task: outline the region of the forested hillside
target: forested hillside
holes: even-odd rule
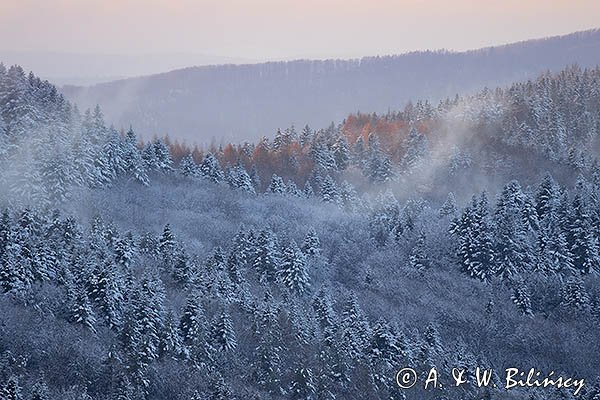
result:
[[[598,288],[600,224],[600,169],[597,162],[600,121],[600,70],[574,67],[511,86],[444,100],[436,105],[417,100],[402,111],[378,115],[355,114],[325,129],[285,129],[256,143],[196,149],[158,139],[140,144],[132,129],[124,133],[107,126],[100,108],[80,113],[48,84],[16,67],[0,67],[0,201],[4,210],[0,225],[0,399],[573,399],[573,390],[479,389],[474,383],[454,388],[400,390],[395,382],[396,371],[407,366],[423,372],[435,365],[448,374],[453,367],[532,368],[585,377],[587,386],[578,398],[593,400],[600,395],[598,376],[600,293]]]
[[[102,106],[109,122],[126,129],[131,123],[148,138],[155,134],[161,136],[168,134],[187,141],[205,144],[211,141],[254,141],[282,126],[307,124],[320,127],[342,119],[351,111],[384,113],[388,110],[403,108],[408,101],[421,98],[437,102],[446,97],[532,78],[547,70],[557,71],[572,63],[591,68],[600,62],[600,31],[593,30],[574,34],[460,53],[444,51],[411,53],[397,56],[370,57],[354,60],[343,60],[274,62],[251,65],[227,65],[189,68],[151,76],[122,80],[89,87],[66,87],[61,89],[66,96],[81,107]]]

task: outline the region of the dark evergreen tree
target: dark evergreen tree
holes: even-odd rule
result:
[[[286,193],[286,189],[285,184],[280,176],[273,174],[272,179],[271,177],[271,182],[268,188],[268,192],[271,193],[278,194],[282,194]]]
[[[329,203],[340,205],[342,201],[341,197],[338,190],[337,186],[333,178],[328,174],[323,181],[321,187],[321,197],[324,202]]]
[[[309,400],[316,399],[317,391],[314,380],[315,380],[311,369],[304,367],[298,367],[294,372],[289,390],[290,399],[295,400]]]
[[[390,192],[386,192],[379,196],[371,214],[369,220],[370,235],[377,245],[382,246],[388,243],[390,239],[394,239],[403,233],[403,226],[400,215],[400,207],[394,195]]]
[[[91,331],[95,333],[96,317],[86,292],[84,288],[78,285],[75,290],[74,297],[72,301],[70,312],[70,318],[72,322],[82,325]]]
[[[254,349],[252,367],[252,376],[257,382],[259,386],[274,395],[279,395],[285,392],[281,386],[283,372],[283,351],[280,325],[272,302],[272,298],[268,292],[261,306],[257,311],[259,317],[255,333],[258,337],[258,344]]]
[[[210,359],[210,348],[208,332],[208,325],[203,308],[200,301],[200,297],[197,293],[188,297],[179,325],[180,332],[189,357],[196,359],[201,363],[207,363]]]
[[[343,181],[340,185],[340,195],[344,208],[349,211],[354,212],[359,211],[360,201],[358,195],[354,186],[347,182],[348,181]]]
[[[364,167],[364,162],[366,161],[366,157],[367,153],[365,143],[363,137],[359,136],[353,145],[352,150],[352,163],[357,167],[363,169]]]
[[[3,400],[23,400],[22,393],[22,389],[16,376],[11,376],[1,389],[0,394],[0,398]]]
[[[286,193],[292,196],[299,197],[303,197],[303,194],[299,189],[294,181],[290,180],[289,179],[285,185],[286,189]]]
[[[108,260],[104,262],[98,261],[87,283],[87,286],[89,298],[97,303],[102,313],[103,318],[110,328],[114,328],[119,327],[121,323],[122,311],[124,281],[112,261]]]
[[[300,250],[295,242],[293,240],[284,250],[282,255],[278,273],[279,278],[283,285],[292,291],[302,295],[310,286],[310,278],[307,267],[307,262],[304,254]]]
[[[453,192],[449,192],[447,198],[440,208],[439,211],[439,215],[442,217],[453,217],[456,215],[458,211],[458,207],[456,201],[455,196]]]
[[[572,276],[565,282],[561,291],[561,301],[562,305],[580,310],[584,310],[590,306],[590,298],[584,285],[584,282],[579,278],[575,276]]]
[[[333,155],[335,162],[338,171],[343,171],[348,167],[350,160],[350,155],[347,141],[345,136],[341,135],[343,136],[339,136],[333,146]]]
[[[529,316],[533,315],[530,292],[528,286],[522,281],[518,281],[520,282],[516,282],[511,299],[516,306],[519,311],[524,315]]]
[[[314,228],[310,228],[305,237],[302,246],[302,250],[304,254],[310,257],[317,256],[321,253],[321,246],[319,238]]]
[[[535,200],[535,204],[537,215],[540,220],[544,218],[555,206],[556,201],[558,196],[557,184],[548,172],[544,177],[536,193]]]
[[[220,315],[216,320],[213,327],[213,336],[216,349],[222,352],[227,352],[235,350],[237,346],[237,341],[231,318],[227,312],[223,311]]]
[[[260,233],[257,239],[257,246],[253,264],[260,277],[260,281],[272,282],[275,280],[277,272],[279,269],[280,257],[277,246],[277,241],[275,236],[269,229],[263,229]]]
[[[319,173],[326,174],[337,169],[335,157],[333,152],[327,145],[316,139],[313,143],[311,147],[311,154],[313,158],[315,166],[315,170]]]
[[[165,317],[164,328],[162,332],[160,332],[160,342],[159,353],[160,357],[169,357],[176,359],[180,357],[184,353],[183,342],[178,329],[177,321],[173,312],[168,312]]]
[[[430,261],[427,255],[426,238],[424,232],[421,232],[418,237],[416,242],[410,253],[409,262],[410,267],[418,270],[422,270],[427,269],[430,265]]]
[[[159,238],[158,247],[160,255],[164,263],[164,267],[166,271],[171,271],[174,264],[175,257],[178,247],[178,245],[176,241],[173,233],[171,229],[170,224],[166,224],[160,237]]]
[[[198,166],[195,162],[192,155],[188,154],[180,161],[179,168],[180,172],[183,176],[190,177],[196,177],[200,175],[200,170]]]
[[[350,360],[358,360],[365,355],[366,350],[370,340],[371,334],[369,323],[355,296],[353,294],[345,305],[342,314],[342,336],[341,336],[343,348]]]
[[[253,184],[252,180],[250,176],[242,165],[238,163],[238,164],[229,170],[227,179],[230,186],[237,189],[240,189],[248,193],[255,194],[255,188]]]
[[[221,375],[217,373],[217,375],[211,379],[210,384],[210,390],[207,399],[210,400],[236,400],[229,386],[225,381]]]
[[[205,178],[213,182],[218,183],[223,181],[225,177],[219,162],[215,156],[211,153],[207,153],[205,157],[200,166],[200,174]]]
[[[131,127],[126,134],[125,140],[123,144],[123,158],[125,171],[136,181],[144,185],[149,185],[149,180],[147,174],[147,170],[141,153],[138,148],[138,140]],[[78,160],[76,156],[74,160]]]
[[[486,195],[483,193],[479,202],[474,195],[470,204],[464,211],[460,219],[453,223],[451,231],[458,239],[458,244],[457,255],[463,271],[472,277],[487,281],[489,280],[494,270],[494,253],[492,235],[492,231],[488,219],[488,208]]]
[[[405,144],[406,152],[404,155],[401,163],[404,170],[410,173],[414,170],[423,159],[427,157],[429,152],[428,141],[426,137],[414,128],[411,128],[410,132]]]
[[[303,193],[306,198],[310,198],[314,197],[314,191],[309,181],[306,181],[306,182],[304,186]]]
[[[381,151],[379,141],[376,135],[372,134],[369,137],[369,152],[368,157],[363,164],[363,174],[375,182],[385,182],[391,180],[394,175],[392,168],[391,160]]]
[[[594,235],[594,231],[590,223],[590,217],[582,195],[579,191],[575,196],[572,205],[572,209],[568,227],[568,233],[567,238],[573,258],[573,264],[574,268],[583,273],[599,272],[600,268],[600,258],[598,252],[598,244],[597,239]]]
[[[529,241],[530,225],[525,216],[525,198],[518,182],[512,181],[505,186],[497,202],[494,216],[496,229],[495,246],[494,252],[496,263],[496,273],[504,279],[508,279],[529,269],[534,258],[534,253]]]
[[[547,273],[556,273],[573,271],[573,256],[571,252],[565,235],[561,228],[558,214],[554,208],[549,207],[545,213],[544,219],[540,222],[540,228],[537,241],[537,256],[535,269]]]
[[[35,383],[32,388],[31,393],[30,400],[50,400],[50,396],[48,387],[43,376],[41,376]]]
[[[257,166],[253,165],[249,173],[249,176],[253,186],[256,192],[259,192],[261,188],[261,180],[256,167]]]

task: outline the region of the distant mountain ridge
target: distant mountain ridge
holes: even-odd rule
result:
[[[566,35],[462,52],[436,51],[415,52],[394,56],[368,57],[352,60],[293,61],[238,65],[224,65],[193,67],[160,74],[122,80],[85,87],[66,86],[61,89],[67,98],[83,109],[100,104],[106,114],[106,119],[117,127],[128,127],[130,123],[144,137],[167,134],[191,142],[255,140],[262,135],[270,135],[278,128],[309,123],[312,127],[322,127],[333,121],[339,121],[353,111],[380,112],[400,108],[411,99],[425,98],[434,101],[457,94],[531,78],[544,71],[561,69],[570,64],[593,66],[600,64],[600,29],[595,29]]]
[[[186,67],[190,65],[209,65],[227,63],[242,63],[251,62],[250,60],[213,55],[180,53],[130,54],[95,54],[56,52],[6,51],[0,50],[0,60],[6,65],[19,65],[28,70],[34,71],[36,75],[48,80],[57,86],[68,85],[87,86],[134,77],[154,74]]]

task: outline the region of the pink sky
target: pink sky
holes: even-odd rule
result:
[[[256,59],[280,59],[302,57],[323,58],[400,53],[412,50],[443,48],[461,50],[600,27],[600,1],[596,0],[451,0],[439,1],[411,0],[194,0],[0,0],[0,50],[47,51],[84,53],[133,54],[173,52],[200,53]]]

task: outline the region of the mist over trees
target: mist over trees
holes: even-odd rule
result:
[[[3,211],[0,228],[0,399],[352,399],[533,398],[537,391],[476,388],[474,383],[455,389],[401,391],[394,381],[399,368],[484,368],[531,367],[587,378],[583,399],[592,400],[600,393],[597,378],[600,252],[600,175],[598,135],[600,127],[600,70],[574,66],[521,83],[432,103],[417,100],[401,110],[382,114],[356,114],[322,129],[290,127],[253,143],[195,148],[163,138],[141,143],[132,129],[121,132],[107,125],[100,107],[81,113],[48,84],[16,67],[0,67],[0,199]],[[543,391],[546,399],[570,398],[571,391]]]
[[[109,122],[125,129],[131,124],[148,138],[155,134],[161,136],[168,134],[190,142],[205,144],[215,141],[255,141],[264,135],[270,136],[278,127],[309,124],[314,127],[324,127],[332,121],[339,121],[354,111],[382,113],[403,108],[408,101],[421,98],[436,102],[446,97],[519,81],[530,79],[547,70],[556,72],[568,64],[577,63],[583,67],[593,67],[600,63],[600,31],[594,30],[460,53],[445,51],[417,52],[395,56],[380,56],[351,60],[341,60],[274,62],[258,64],[193,67],[160,74],[111,82],[88,87],[64,87],[60,90],[83,109],[101,105]]]

